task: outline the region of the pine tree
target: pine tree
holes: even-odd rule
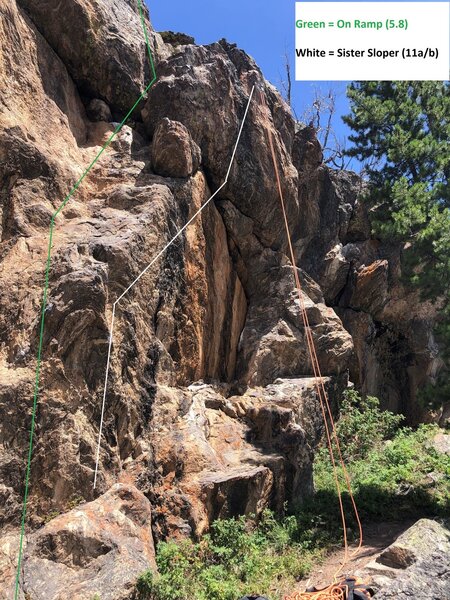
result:
[[[349,138],[353,145],[347,153],[365,163],[371,189],[366,200],[370,206],[374,231],[381,239],[400,242],[403,246],[403,271],[409,283],[419,288],[423,297],[438,302],[441,316],[438,326],[438,336],[448,353],[450,338],[450,309],[449,302],[450,280],[450,85],[445,82],[416,81],[412,82],[353,82],[347,90],[352,113],[344,117],[344,121],[354,132]],[[436,400],[450,393],[448,372],[442,374],[441,387],[432,391]]]

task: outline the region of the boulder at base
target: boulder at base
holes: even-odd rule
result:
[[[148,568],[155,568],[155,557],[151,526],[151,508],[148,499],[132,485],[117,484],[96,500],[55,518],[32,535],[24,556],[24,567],[25,579],[22,585],[25,596],[38,600],[87,600],[98,594],[103,600],[124,600],[130,597],[139,575]]]
[[[387,548],[373,561],[368,564],[360,575],[364,577],[369,576],[378,590],[373,600],[386,600],[390,599],[403,600],[411,599],[420,600],[430,599],[439,600],[445,600],[450,598],[450,531],[444,524],[428,519],[421,519],[399,536],[397,540]]]

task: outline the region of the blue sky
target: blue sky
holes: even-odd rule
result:
[[[286,51],[290,59],[294,78],[295,23],[295,0],[147,0],[153,24],[156,30],[170,30],[183,32],[192,35],[198,44],[208,44],[223,38],[235,43],[254,58],[262,70],[266,78],[280,88],[284,70],[284,55]],[[344,138],[349,132],[339,117],[348,112],[348,104],[345,94],[346,82],[297,82],[293,81],[293,106],[299,119],[311,105],[317,87],[326,93],[331,85],[337,94],[336,113],[334,128],[339,138]],[[352,168],[358,168],[353,163]]]

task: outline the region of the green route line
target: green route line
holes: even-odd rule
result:
[[[33,446],[39,390],[45,320],[45,316],[49,284],[49,274],[51,263],[52,242],[55,225],[55,219],[78,189],[85,178],[120,131],[153,84],[157,78],[152,52],[150,46],[143,10],[142,0],[138,0],[139,14],[144,33],[145,41],[151,69],[152,79],[133,106],[129,111],[87,168],[75,184],[51,218],[50,225],[48,249],[46,262],[45,277],[41,316],[37,362],[36,368],[29,443],[25,480],[25,487],[21,523],[21,528],[15,588],[14,600],[18,600],[20,576],[23,554],[23,545],[27,512],[27,506]]]

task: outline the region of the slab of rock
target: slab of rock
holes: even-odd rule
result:
[[[377,559],[377,561],[389,567],[400,569],[405,569],[431,553],[437,551],[446,552],[450,551],[450,532],[436,521],[425,519],[421,519],[397,538],[395,542],[381,553]]]
[[[141,114],[148,131],[152,137],[162,118],[180,121],[188,128],[202,152],[202,162],[207,170],[210,187],[216,189],[223,184],[253,83],[265,90],[267,107],[263,107],[256,91],[226,187],[220,197],[226,197],[244,214],[251,219],[254,231],[265,246],[287,247],[271,156],[267,144],[267,129],[272,130],[284,189],[288,218],[294,229],[299,218],[297,192],[298,174],[291,161],[290,154],[294,137],[294,118],[276,90],[266,82],[253,59],[237,47],[224,41],[207,46],[180,45],[179,51],[158,66],[158,79],[149,91],[149,98]]]
[[[151,525],[152,514],[149,500],[132,485],[117,484],[96,500],[55,518],[31,536],[24,554],[24,575],[21,584],[26,597],[30,597],[34,600],[86,600],[98,593],[102,600],[123,600],[130,597],[138,577],[144,570],[156,568]]]
[[[433,441],[433,446],[438,453],[445,454],[450,454],[450,434],[439,433],[434,436]]]
[[[0,49],[0,64],[4,65],[0,72],[0,87],[2,91],[2,101],[0,109],[0,178],[2,185],[0,206],[1,222],[1,241],[14,240],[16,236],[28,237],[38,232],[48,231],[51,216],[55,209],[53,204],[67,193],[66,187],[76,174],[79,155],[77,145],[86,141],[86,128],[84,108],[76,88],[60,58],[55,54],[33,24],[23,13],[15,1],[1,2],[0,37],[2,41]],[[2,318],[11,319],[4,313],[12,308],[1,306]],[[17,97],[21,98],[20,109],[17,104]]]
[[[159,123],[155,131],[152,144],[152,166],[155,173],[167,177],[188,177],[194,174],[198,170],[201,160],[201,152],[199,147],[193,140],[188,130],[182,123],[164,118]]]
[[[33,21],[57,54],[65,64],[77,86],[87,94],[107,101],[113,109],[122,113],[126,112],[132,107],[143,91],[144,84],[151,79],[144,34],[139,14],[137,2],[124,0],[66,0],[62,3],[58,0],[43,0],[39,2],[32,0],[19,0],[19,4],[25,8]],[[154,56],[164,50],[161,37],[149,30],[149,40]]]
[[[17,566],[20,538],[20,531],[16,530],[3,533],[0,538],[0,589],[3,598],[14,598],[16,583]],[[24,600],[23,591],[20,589],[18,596],[18,600]]]
[[[325,300],[328,304],[332,304],[340,292],[342,291],[346,284],[350,268],[350,264],[346,257],[342,244],[338,244],[330,250],[324,259],[324,273],[321,286],[323,291]]]
[[[159,32],[163,40],[166,44],[170,44],[175,47],[183,45],[195,44],[195,39],[191,36],[184,33],[169,31],[163,31]]]
[[[352,296],[350,300],[350,306],[354,309],[361,310],[376,315],[384,306],[388,298],[388,268],[389,264],[387,260],[378,260],[367,266],[361,267],[355,275],[355,285]]]
[[[210,522],[216,519],[249,514],[259,515],[270,503],[270,496],[273,484],[273,475],[269,468],[263,466],[251,467],[242,466],[223,472],[213,472],[203,474],[199,481],[203,499],[208,509]]]
[[[375,594],[374,600],[388,600],[392,599],[399,600],[448,600],[450,597],[450,553],[443,554],[440,552],[433,552],[425,558],[421,560],[415,565],[405,570],[393,581],[382,587],[380,591]]]
[[[112,116],[111,111],[108,105],[103,100],[99,99],[92,99],[89,103],[87,107],[87,113],[89,118],[93,121],[101,121],[108,122],[112,120]]]
[[[450,596],[450,531],[446,526],[430,519],[421,519],[399,536],[396,541],[383,551],[376,559],[371,561],[355,574],[364,578],[369,577],[377,592],[373,598],[377,600],[386,600],[390,599],[409,600],[413,598],[419,600],[448,600]]]
[[[207,530],[213,520],[248,513],[259,515],[266,507],[281,512],[286,501],[295,504],[313,493],[312,468],[314,452],[323,432],[323,422],[313,378],[297,379],[279,379],[265,388],[249,388],[243,395],[230,395],[229,389],[200,383],[191,386],[185,391],[159,386],[153,405],[153,430],[150,435],[155,461],[158,466],[158,478],[153,491],[157,499],[154,509],[157,535],[182,536],[189,534],[199,536]],[[335,378],[324,378],[324,384],[331,402],[335,407],[346,381]]]
[[[319,141],[318,142],[316,131],[313,126],[306,126],[298,130],[295,135],[292,154],[293,161],[300,175],[305,174],[308,176],[323,163],[323,151]]]
[[[279,377],[309,376],[313,371],[307,345],[303,320],[301,314],[298,295],[294,285],[291,267],[286,266],[279,269],[274,269],[261,280],[261,294],[253,297],[249,307],[246,323],[241,336],[238,359],[238,376],[240,380],[253,386],[270,384]],[[303,272],[298,272],[305,286],[302,295],[321,369],[323,375],[337,375],[345,371],[353,351],[352,339],[333,310],[326,306],[320,290]]]

